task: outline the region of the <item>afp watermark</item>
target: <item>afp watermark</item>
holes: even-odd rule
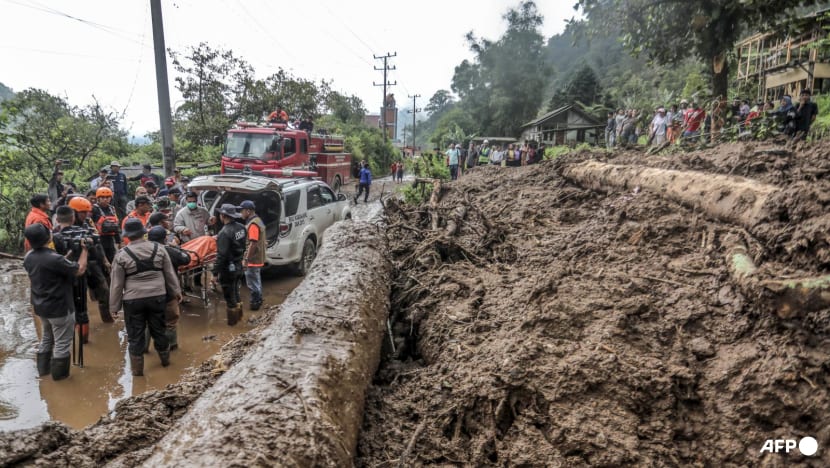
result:
[[[805,456],[812,456],[818,451],[818,444],[815,438],[808,436],[797,441],[793,439],[767,439],[760,450],[760,454],[769,453],[789,453],[797,447],[799,452]]]

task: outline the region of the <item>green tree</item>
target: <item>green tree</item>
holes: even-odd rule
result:
[[[692,53],[708,64],[711,75],[711,86],[714,96],[727,97],[729,70],[728,57],[738,39],[746,32],[760,25],[769,26],[789,20],[796,12],[796,7],[816,4],[816,0],[800,0],[784,3],[777,0],[698,0],[672,1],[638,0],[579,0],[575,8],[581,8],[588,20],[586,32],[590,35],[603,34],[610,30],[621,28],[623,44],[635,55],[644,54],[651,60],[660,63],[677,63]]]
[[[517,136],[522,123],[534,118],[540,106],[546,82],[546,66],[544,60],[544,39],[539,31],[543,18],[532,1],[522,1],[517,8],[509,10],[503,17],[509,23],[505,32],[497,41],[476,38],[471,31],[466,37],[471,49],[476,56],[474,61],[465,60],[455,68],[451,89],[460,97],[461,105],[476,122],[476,126],[483,134]]]
[[[449,106],[454,103],[454,99],[449,90],[442,89],[435,92],[428,102],[424,109],[428,114],[441,113]]]
[[[0,162],[0,172],[6,175],[15,174],[16,181],[31,192],[48,181],[56,161],[62,159],[70,161],[74,170],[79,171],[87,166],[89,158],[109,139],[125,139],[125,135],[118,130],[118,122],[114,113],[106,112],[96,103],[86,107],[72,106],[63,99],[38,89],[28,89],[16,94],[14,98],[0,103],[0,144],[10,149],[4,154],[7,158]]]
[[[564,88],[556,91],[549,104],[548,109],[549,111],[576,103],[580,103],[585,106],[591,106],[603,100],[602,89],[597,76],[593,69],[584,62],[572,75],[570,80]]]
[[[37,89],[27,89],[0,103],[0,212],[5,213],[0,222],[0,249],[7,251],[18,251],[22,246],[23,223],[29,207],[28,201],[33,193],[46,191],[49,179],[58,159],[68,160],[64,170],[66,174],[65,180],[82,182],[95,172],[105,158],[120,157],[130,150],[125,134],[118,129],[115,114],[106,112],[97,103],[84,107],[72,106],[66,100]],[[79,183],[80,188],[84,189],[84,183]]]
[[[325,98],[325,106],[332,115],[341,122],[353,125],[361,125],[366,114],[366,110],[363,102],[358,96],[347,96],[335,91],[331,91]]]

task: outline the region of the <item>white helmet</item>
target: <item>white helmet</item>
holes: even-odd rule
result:
[[[485,139],[483,142],[484,145],[489,144],[489,140]]]

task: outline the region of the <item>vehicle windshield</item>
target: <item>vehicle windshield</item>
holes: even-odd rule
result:
[[[274,137],[270,135],[243,133],[229,133],[227,141],[225,156],[234,158],[268,159],[267,153]]]

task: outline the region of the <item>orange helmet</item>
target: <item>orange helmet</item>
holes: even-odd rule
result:
[[[68,206],[76,211],[81,212],[85,212],[92,211],[92,205],[90,201],[83,197],[78,196],[73,198],[68,201]]]
[[[101,187],[96,190],[95,196],[96,194],[96,197],[112,197],[113,193],[111,189],[107,187]]]

